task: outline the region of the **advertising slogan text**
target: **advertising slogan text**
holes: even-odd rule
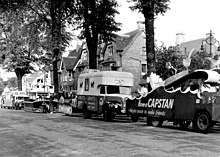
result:
[[[152,99],[150,98],[147,103],[143,103],[139,102],[138,107],[142,107],[157,108],[171,109],[173,108],[174,100],[175,99],[162,99],[152,98]]]

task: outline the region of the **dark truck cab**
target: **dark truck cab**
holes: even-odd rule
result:
[[[135,98],[126,100],[126,103],[132,119],[137,121],[138,117],[147,117],[147,125],[160,126],[162,125],[163,121],[168,121],[173,122],[183,128],[187,128],[192,122],[193,126],[193,129],[200,132],[207,133],[211,130],[214,125],[220,122],[220,99],[219,86],[220,74],[218,73],[218,69],[214,70],[197,70],[191,73],[182,75],[179,74],[175,75],[164,81],[164,84],[154,89],[145,97]]]

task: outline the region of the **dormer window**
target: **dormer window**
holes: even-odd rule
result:
[[[147,65],[146,64],[142,64],[142,73],[146,73],[147,71]]]
[[[113,45],[109,45],[108,48],[109,57],[110,56],[114,55],[113,54]]]
[[[87,50],[83,51],[83,61],[86,61],[87,59],[87,51],[85,51]]]
[[[147,56],[146,55],[146,46],[142,46],[141,49],[141,55]]]

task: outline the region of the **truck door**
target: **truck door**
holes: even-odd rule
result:
[[[180,93],[182,92],[178,93],[175,101],[174,109],[174,113],[175,119],[188,120],[193,119],[195,107],[197,99],[198,99],[197,94],[192,94],[191,92],[185,93]]]

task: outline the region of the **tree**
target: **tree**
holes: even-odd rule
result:
[[[17,82],[17,78],[15,77],[11,77],[13,78],[9,78],[5,83],[5,85],[9,87],[11,89],[16,89],[18,86]]]
[[[178,46],[171,46],[167,48],[163,46],[161,46],[156,52],[156,74],[160,76],[162,79],[166,79],[165,73],[167,69],[166,67],[166,63],[170,62],[173,67],[178,71],[176,72],[180,72],[186,69],[185,68],[183,65],[183,57],[184,57],[180,51]]]
[[[36,13],[41,20],[41,22],[45,24],[45,39],[48,43],[47,48],[48,52],[47,50],[46,56],[42,59],[48,63],[52,63],[53,67],[53,78],[55,90],[55,92],[59,97],[59,91],[58,72],[58,63],[61,59],[63,51],[64,51],[66,46],[68,45],[71,38],[71,37],[70,33],[67,33],[65,28],[68,24],[69,23],[73,23],[75,22],[70,22],[76,13],[75,7],[76,5],[76,1],[74,0],[29,0],[27,6],[28,8]]]
[[[25,74],[29,73],[34,70],[33,63],[36,63],[38,60],[36,56],[37,54],[39,57],[39,38],[38,36],[40,33],[39,29],[41,25],[35,21],[38,21],[37,17],[31,12],[26,10],[24,6],[24,1],[7,1],[9,2],[4,4],[0,5],[1,11],[0,34],[1,34],[0,39],[2,47],[1,48],[1,55],[3,67],[9,71],[13,71],[16,73],[18,84],[18,90],[22,90],[22,78]]]
[[[208,55],[209,54],[205,51],[197,51],[196,53],[191,56],[191,63],[189,67],[189,72],[191,72],[198,69],[207,69],[207,70],[211,69],[211,63],[212,65],[210,58],[211,57],[207,57]]]
[[[168,4],[171,1],[167,0],[128,0],[131,2],[133,1],[134,3],[134,5],[130,7],[133,10],[139,10],[144,16],[145,20],[145,24],[146,42],[147,62],[148,75],[148,77],[151,72],[155,72],[155,58],[154,33],[154,21],[156,16],[160,14],[162,14],[162,15],[169,9]]]
[[[77,20],[80,25],[79,25],[77,29],[82,29],[80,36],[81,39],[86,39],[86,41],[89,53],[89,68],[92,69],[97,69],[97,49],[99,42],[104,42],[113,41],[113,38],[117,36],[114,33],[120,30],[119,26],[121,25],[120,23],[116,23],[114,18],[117,13],[118,15],[118,11],[115,9],[119,6],[115,0],[79,0],[78,7],[78,15]]]
[[[6,2],[7,6],[3,5],[0,7],[5,8],[1,11],[6,14],[8,10],[14,13],[19,13],[21,19],[23,20],[23,24],[30,26],[34,25],[36,27],[31,27],[30,32],[28,32],[33,34],[32,35],[27,33],[29,35],[30,39],[39,39],[37,40],[30,40],[33,45],[37,45],[40,47],[31,47],[29,44],[28,47],[30,49],[24,49],[25,45],[20,44],[21,41],[20,38],[17,38],[18,43],[15,41],[10,42],[15,45],[20,45],[18,46],[13,46],[13,51],[11,51],[14,56],[18,54],[17,52],[22,52],[22,55],[19,56],[19,60],[26,60],[20,64],[13,66],[18,68],[18,72],[15,68],[16,75],[18,73],[21,77],[30,70],[28,66],[34,60],[29,60],[34,57],[30,51],[36,50],[40,50],[41,54],[46,56],[39,58],[40,62],[45,64],[49,63],[53,63],[53,65],[55,93],[58,93],[58,84],[57,63],[61,58],[64,49],[70,39],[70,34],[66,33],[65,30],[66,23],[70,18],[73,14],[74,6],[74,1],[64,0],[10,0],[9,4],[6,0],[1,0]],[[20,35],[22,38],[25,32],[23,28],[22,30],[18,33],[14,33]],[[16,6],[22,2],[22,7],[18,7]],[[24,41],[27,41],[28,36],[25,36]],[[9,63],[14,60],[8,60],[8,64]],[[11,16],[4,16],[8,18]],[[46,52],[44,55],[44,49]],[[6,56],[4,54],[3,58]],[[17,79],[20,80],[20,77]],[[21,16],[20,14],[23,13]],[[24,27],[17,27],[22,28]],[[32,55],[32,57],[29,56]]]
[[[0,77],[0,95],[2,95],[2,91],[3,92],[5,87],[4,83],[3,78]]]

